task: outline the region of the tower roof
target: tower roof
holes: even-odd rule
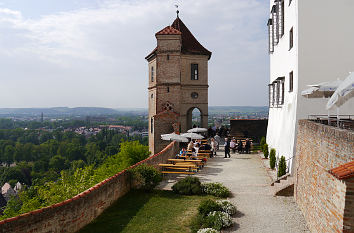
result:
[[[179,17],[177,17],[174,21],[171,26],[176,29],[182,33],[182,53],[189,54],[194,54],[205,55],[209,56],[209,60],[210,58],[212,53],[201,45],[189,30]]]
[[[163,29],[155,34],[156,35],[181,35],[182,45],[181,51],[183,54],[202,55],[206,55],[210,58],[212,53],[201,45],[189,30],[179,17],[177,15],[177,17],[174,21],[171,26],[168,26]],[[155,55],[156,55],[157,47],[149,54],[149,55],[144,58],[148,60],[151,58]]]
[[[156,35],[181,35],[182,33],[178,30],[173,27],[169,26],[166,27],[160,31],[155,34]]]

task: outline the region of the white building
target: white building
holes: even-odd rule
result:
[[[270,68],[269,99],[269,119],[267,135],[267,142],[270,148],[275,148],[278,156],[285,156],[288,162],[288,167],[292,168],[292,161],[295,154],[297,125],[298,119],[306,119],[310,115],[328,114],[325,107],[328,99],[307,99],[301,95],[301,91],[308,88],[307,85],[347,78],[349,72],[354,71],[354,0],[270,0],[270,18],[268,22],[269,40]],[[352,99],[340,109],[340,114],[354,114],[354,104]]]

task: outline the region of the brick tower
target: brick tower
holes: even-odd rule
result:
[[[200,111],[201,117],[201,127],[208,127],[208,61],[211,56],[211,52],[204,48],[196,39],[178,16],[170,27],[169,25],[155,34],[157,41],[157,47],[145,58],[148,62],[149,74],[149,84],[148,89],[149,97],[149,148],[153,155],[162,150],[169,142],[161,140],[161,134],[185,132],[192,127],[192,111],[196,108]]]

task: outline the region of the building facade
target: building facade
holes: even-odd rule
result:
[[[341,0],[335,3],[330,0],[270,0],[268,27],[270,63],[269,104],[269,119],[267,131],[267,142],[270,148],[275,148],[278,156],[285,156],[291,172],[294,159],[298,119],[306,119],[310,115],[328,115],[325,106],[328,99],[307,99],[301,95],[301,91],[307,88],[307,85],[347,78],[349,72],[354,71],[354,30],[348,30],[348,26],[354,21],[354,0]],[[350,101],[340,108],[340,114],[354,114],[354,101]]]
[[[148,62],[149,78],[148,92],[149,104],[149,148],[153,155],[157,153],[169,143],[161,140],[161,134],[185,132],[192,127],[192,112],[196,107],[200,111],[201,117],[201,127],[207,127],[208,121],[208,62],[211,56],[211,52],[204,48],[195,38],[178,16],[173,23],[155,34],[157,41],[157,47],[145,58]]]

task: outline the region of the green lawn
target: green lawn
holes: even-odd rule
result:
[[[95,220],[79,232],[82,233],[95,233],[100,232],[104,233],[119,232],[124,232],[128,233],[137,232],[152,232],[156,233],[161,232],[191,232],[189,227],[191,220],[196,214],[199,203],[204,199],[213,198],[209,196],[184,196],[175,194],[170,191],[164,191],[156,190],[151,193],[146,193],[138,191],[132,191],[120,199],[105,211]]]

